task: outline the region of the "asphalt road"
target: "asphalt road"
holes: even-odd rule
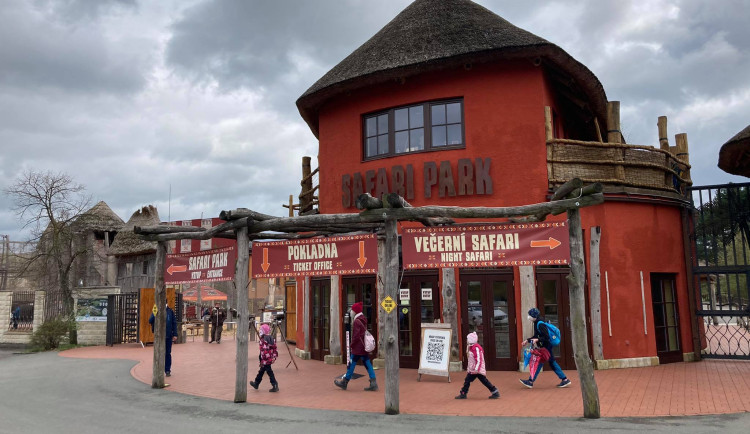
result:
[[[727,415],[673,418],[609,419],[594,420],[549,418],[484,418],[407,415],[390,416],[379,413],[311,410],[222,401],[174,393],[167,389],[157,390],[132,378],[129,372],[134,361],[61,358],[55,353],[19,354],[0,349],[0,433],[63,433],[80,434],[125,433],[129,434],[146,433],[216,434],[225,433],[329,433],[341,430],[376,433],[383,432],[455,433],[460,432],[531,433],[580,433],[587,432],[632,433],[647,432],[672,433],[678,430],[682,433],[746,433],[750,422],[750,413]]]

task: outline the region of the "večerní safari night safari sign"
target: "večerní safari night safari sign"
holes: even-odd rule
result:
[[[252,248],[253,255],[252,266],[252,278],[271,278],[278,277],[335,275],[352,274],[375,274],[378,268],[377,241],[374,234],[284,241],[254,242]]]
[[[547,223],[531,223],[496,225],[478,225],[420,228],[407,228],[402,231],[402,259],[404,269],[416,269],[450,267],[486,267],[532,265],[559,265],[568,264],[570,260],[569,235],[566,222],[551,222]]]

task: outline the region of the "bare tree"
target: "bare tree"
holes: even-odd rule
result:
[[[77,257],[87,252],[84,243],[77,243],[72,224],[90,206],[91,197],[85,193],[85,187],[79,184],[68,174],[28,170],[23,173],[4,192],[14,200],[14,210],[24,223],[24,228],[30,228],[32,236],[31,242],[35,242],[37,247],[34,253],[29,255],[23,271],[35,270],[38,280],[47,282],[48,291],[61,295],[63,305],[62,315],[73,316],[73,301],[71,279],[71,271]]]

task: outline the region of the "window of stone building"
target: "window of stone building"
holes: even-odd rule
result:
[[[450,100],[448,101],[435,101],[412,105],[399,107],[376,113],[368,114],[363,117],[363,151],[364,159],[380,158],[408,153],[464,147],[463,112],[463,100]]]

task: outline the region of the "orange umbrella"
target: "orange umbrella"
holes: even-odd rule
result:
[[[224,293],[214,288],[207,286],[200,286],[201,296],[201,301],[210,301],[227,300],[227,295]],[[198,301],[198,287],[194,287],[183,291],[183,300],[188,301]]]

